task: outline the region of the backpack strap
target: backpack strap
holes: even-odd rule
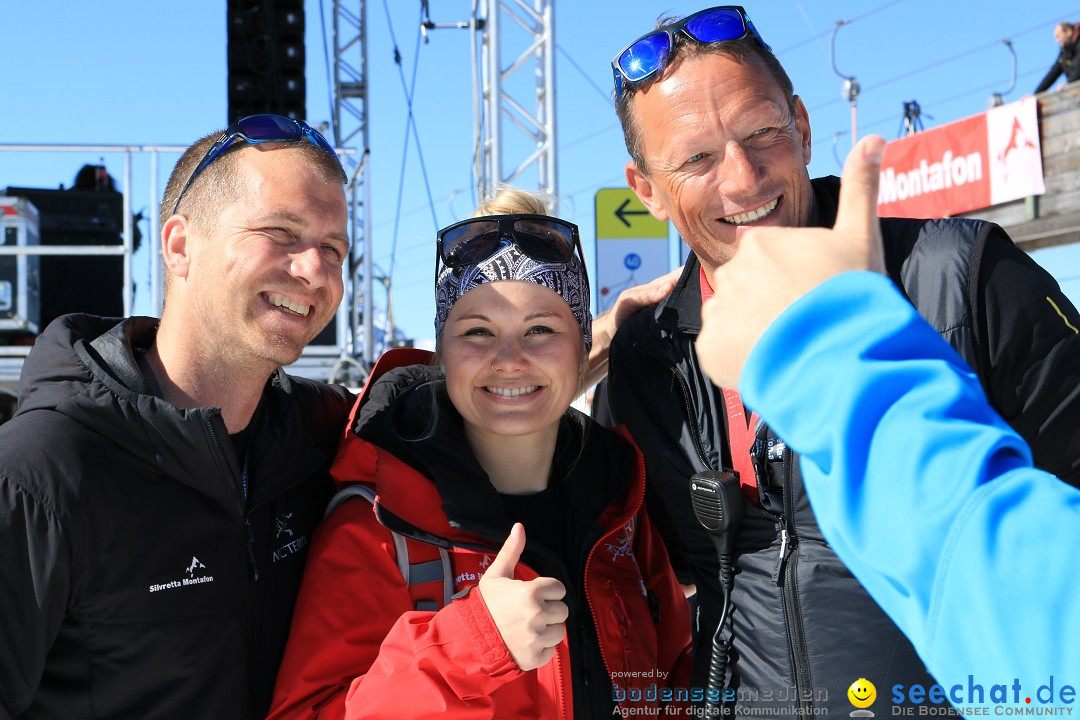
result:
[[[445,548],[437,547],[439,559],[415,563],[409,563],[409,545],[417,542],[391,530],[399,570],[415,602],[415,609],[422,611],[436,611],[451,602],[453,591],[453,578],[449,555]],[[374,488],[363,484],[351,484],[338,491],[329,502],[323,519],[344,502],[354,497],[362,497],[374,506],[376,494]],[[419,599],[414,596],[420,591],[414,590],[414,586],[441,581],[442,587],[442,600]]]

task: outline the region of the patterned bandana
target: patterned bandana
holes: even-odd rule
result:
[[[551,289],[566,301],[582,330],[587,350],[591,349],[592,341],[591,331],[590,294],[587,278],[579,258],[575,255],[567,263],[549,263],[533,259],[519,250],[516,245],[509,244],[479,264],[456,267],[442,267],[436,285],[436,315],[435,320],[436,338],[440,335],[449,312],[454,303],[470,290],[484,283],[506,280],[514,280],[531,282]]]

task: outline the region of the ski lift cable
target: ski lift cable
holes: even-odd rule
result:
[[[908,70],[889,79],[862,87],[863,90],[874,90],[927,71],[938,69],[942,66],[996,46],[1000,44],[1000,38],[990,41],[943,59],[938,59],[913,70]],[[1010,36],[1014,38],[1021,37],[1046,27],[1057,22],[1056,18],[1051,20],[1042,22]],[[808,112],[814,112],[841,102],[844,98],[836,98],[808,108]]]
[[[816,34],[778,51],[777,56],[784,55],[805,45],[828,36],[834,31],[831,29]],[[844,22],[850,24],[866,18],[890,7],[906,1],[907,0],[892,0]]]
[[[610,93],[604,91],[559,43],[556,43],[556,50],[562,54],[571,65],[585,80],[605,101],[609,107],[614,107],[614,102]]]
[[[423,27],[423,9],[418,26],[411,80],[406,80],[400,52],[394,31],[387,0],[382,0],[394,54],[394,61],[397,66],[407,106],[407,123],[402,156],[391,246],[389,271],[388,296],[395,268],[403,198],[405,177],[410,135],[416,146],[434,229],[438,230],[438,221],[418,129],[413,108],[414,96],[419,64],[419,51],[422,43]]]

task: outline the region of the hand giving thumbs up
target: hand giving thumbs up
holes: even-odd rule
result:
[[[568,608],[562,600],[565,595],[565,587],[557,579],[545,577],[524,581],[514,579],[515,569],[525,545],[525,529],[520,523],[515,523],[504,545],[479,582],[478,587],[496,625],[512,657],[522,670],[531,670],[542,666],[550,660],[565,634],[564,623],[568,616]]]

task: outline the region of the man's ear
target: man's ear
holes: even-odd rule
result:
[[[625,172],[627,184],[635,193],[644,206],[660,221],[667,222],[669,217],[661,202],[654,192],[653,186],[647,175],[640,170],[634,161],[628,161],[625,167]]]
[[[190,267],[189,245],[190,223],[186,217],[175,213],[166,221],[161,231],[161,242],[162,262],[174,277],[186,278]]]
[[[794,119],[803,152],[803,159],[805,164],[809,165],[811,161],[811,132],[810,123],[807,110],[800,96],[794,96],[795,104],[795,114]]]

